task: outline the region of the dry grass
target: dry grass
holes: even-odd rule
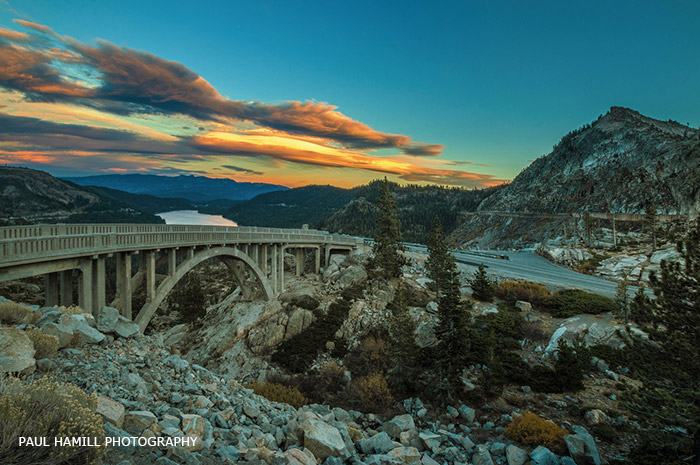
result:
[[[246,386],[246,388],[253,390],[255,394],[262,396],[271,401],[289,404],[296,408],[298,408],[306,404],[307,400],[301,392],[296,387],[286,386],[281,384],[268,382],[256,382]]]
[[[39,317],[38,313],[34,312],[29,308],[23,305],[11,301],[0,303],[0,322],[10,325],[24,324],[30,324],[36,322]]]

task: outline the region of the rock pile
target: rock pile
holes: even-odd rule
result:
[[[404,413],[384,421],[376,416],[325,405],[309,405],[298,409],[257,396],[230,377],[222,376],[172,353],[163,342],[177,333],[148,337],[127,330],[128,337],[120,336],[120,316],[106,306],[96,324],[88,315],[68,315],[57,310],[45,310],[36,325],[42,328],[49,327],[91,336],[81,348],[61,349],[49,370],[57,380],[76,384],[86,391],[97,394],[97,411],[104,419],[106,436],[113,438],[116,445],[108,451],[106,462],[123,465],[128,463],[189,464],[313,465],[318,464],[412,464],[423,465],[469,463],[480,465],[506,464],[511,465],[560,463],[600,463],[595,443],[583,427],[577,427],[566,440],[570,456],[561,458],[542,446],[531,452],[508,442],[502,434],[504,428],[491,423],[480,424],[474,409],[464,405],[449,409],[439,420],[427,420],[427,411],[418,398],[403,402]],[[474,428],[493,430],[493,439],[478,444],[471,438]],[[16,327],[2,330],[21,333]],[[511,420],[506,414],[503,423]]]

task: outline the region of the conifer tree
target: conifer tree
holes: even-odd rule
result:
[[[475,273],[474,277],[470,282],[472,289],[472,296],[479,301],[488,302],[493,301],[495,292],[493,282],[488,278],[483,264],[481,264],[478,269],[477,273]]]
[[[441,223],[436,215],[432,229],[429,236],[427,245],[429,255],[426,264],[427,273],[428,277],[434,281],[436,286],[436,292],[439,297],[442,285],[445,279],[447,258],[449,251]]]
[[[393,366],[389,371],[389,376],[394,383],[399,384],[402,391],[412,391],[416,387],[420,372],[418,367],[420,350],[415,340],[416,325],[409,313],[408,291],[405,283],[399,282],[393,301],[388,305],[390,312],[389,321],[390,356]]]
[[[644,285],[639,285],[638,289],[630,304],[630,319],[639,324],[645,324],[650,322],[652,318],[652,300],[646,295],[646,291]]]
[[[626,273],[623,273],[622,278],[618,283],[616,290],[615,301],[617,305],[617,314],[623,318],[625,325],[629,324],[629,317],[630,301],[628,293],[628,286],[627,277]]]
[[[659,362],[644,380],[644,387],[638,391],[631,404],[633,409],[639,413],[641,418],[655,426],[664,428],[681,427],[694,442],[694,452],[693,463],[700,464],[700,223],[696,223],[677,248],[684,263],[662,261],[660,275],[651,273],[650,282],[656,298],[651,303],[651,310],[648,315],[650,321],[642,326],[656,346]]]
[[[461,375],[471,348],[471,316],[461,301],[459,272],[453,255],[448,253],[446,257],[444,281],[442,283],[442,290],[438,300],[438,325],[435,331],[438,341],[439,356],[436,363],[441,380],[440,387],[446,395],[447,399],[451,400],[461,384]]]
[[[400,224],[397,213],[397,205],[393,195],[389,188],[389,183],[385,177],[381,187],[381,194],[377,201],[377,205],[380,211],[375,236],[375,242],[373,250],[374,254],[374,265],[380,267],[383,271],[384,278],[392,278],[400,276],[401,272],[401,268],[405,262],[404,257],[399,253],[404,250],[401,238],[400,231]]]
[[[190,272],[183,277],[175,286],[169,297],[169,302],[170,308],[176,310],[181,321],[186,323],[193,322],[204,316],[206,312],[207,299],[203,289],[200,277],[196,272]]]

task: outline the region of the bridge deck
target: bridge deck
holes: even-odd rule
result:
[[[325,231],[302,229],[286,229],[251,227],[180,225],[108,224],[59,224],[4,227],[0,228],[0,267],[34,263],[50,260],[90,256],[96,254],[164,248],[215,245],[293,243],[356,247],[364,242],[360,239],[348,236],[331,234]]]

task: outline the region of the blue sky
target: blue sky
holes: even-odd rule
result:
[[[352,148],[360,155],[384,159],[394,157],[405,166],[366,169],[324,161],[320,170],[308,159],[295,156],[275,161],[269,153],[242,156],[237,146],[235,164],[251,179],[280,181],[287,173],[290,186],[322,181],[346,186],[388,174],[404,181],[450,183],[454,176],[429,170],[465,170],[475,174],[474,178],[458,176],[457,185],[484,185],[511,179],[533,159],[548,152],[565,133],[597,118],[612,106],[626,106],[652,117],[700,126],[700,27],[700,1],[535,2],[296,2],[24,1],[0,2],[0,27],[7,30],[29,32],[16,18],[47,26],[57,34],[93,46],[99,38],[124,49],[142,51],[168,61],[177,62],[206,80],[226,100],[281,105],[291,101],[324,103],[336,107],[339,113],[380,133],[409,136],[412,144],[444,145],[439,156],[411,156],[397,145]],[[91,171],[136,169],[138,157],[111,158],[125,168],[97,162],[95,170],[74,160],[68,163],[55,156],[47,163],[61,173],[86,174]],[[229,163],[219,154],[197,168],[195,164],[170,165],[168,169],[216,174],[214,168]],[[324,141],[325,146],[347,148],[341,136]],[[23,117],[43,118],[40,111],[23,108]],[[154,172],[166,165],[149,160],[144,169]],[[24,87],[10,89],[24,94],[26,102],[36,101]],[[406,175],[406,170],[429,171],[423,177]],[[74,121],[65,116],[51,121],[64,124]],[[21,114],[5,102],[7,114]],[[275,124],[276,137],[286,129]],[[450,166],[448,162],[473,163]],[[206,130],[223,132],[220,126]]]

